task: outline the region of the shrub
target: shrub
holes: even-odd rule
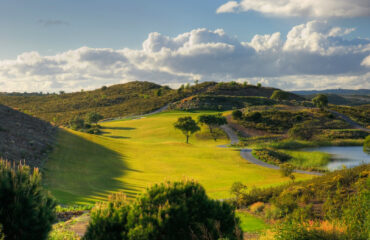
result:
[[[258,213],[262,212],[265,206],[266,205],[262,202],[257,202],[253,204],[249,207],[252,212],[254,213]]]
[[[91,212],[90,222],[85,235],[83,239],[88,240],[106,240],[104,239],[117,240],[126,239],[128,230],[126,226],[128,213],[130,208],[123,194],[118,193],[111,195],[106,203],[100,203],[96,205]]]
[[[79,130],[84,128],[85,127],[85,123],[84,119],[81,118],[77,116],[78,117],[73,118],[69,123],[70,128],[74,130]]]
[[[232,116],[234,120],[238,120],[242,118],[243,114],[242,111],[238,110],[234,110],[232,113]]]
[[[239,221],[235,216],[234,209],[227,203],[209,199],[206,194],[204,188],[192,181],[184,181],[171,183],[169,182],[156,185],[150,188],[131,205],[129,206],[121,200],[117,201],[110,201],[106,204],[101,205],[95,210],[87,232],[83,239],[127,239],[131,240],[148,239],[158,240],[187,239],[213,239],[226,238],[231,240],[237,239],[240,232],[238,227]],[[106,238],[99,238],[95,236],[103,236]]]
[[[56,205],[54,201],[44,190],[41,183],[41,175],[37,169],[34,169],[32,173],[28,166],[22,165],[12,168],[9,162],[0,160],[0,223],[3,227],[3,232],[7,239],[16,239],[39,240],[46,239],[48,234],[51,229],[52,224],[55,220],[55,212],[54,210]]]
[[[294,125],[289,131],[288,133],[290,137],[303,140],[309,140],[311,139],[317,134],[318,130],[315,121],[305,121],[305,122]]]
[[[292,157],[289,155],[275,150],[269,149],[254,149],[252,152],[258,159],[275,165],[278,165],[285,162],[289,161]]]

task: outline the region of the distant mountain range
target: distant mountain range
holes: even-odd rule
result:
[[[356,90],[350,89],[327,89],[325,90],[310,90],[294,91],[290,91],[293,93],[301,95],[324,94],[328,94],[347,95],[370,95],[370,89],[360,89]]]

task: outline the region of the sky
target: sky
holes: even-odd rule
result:
[[[232,81],[256,83],[288,90],[299,90],[341,88],[357,89],[370,87],[370,0],[240,0],[236,1],[218,0],[189,0],[185,1],[161,0],[0,0],[0,92],[39,92],[78,91],[98,88],[104,85],[111,85],[136,80],[153,82],[175,88],[184,83],[192,83],[196,80],[203,81]]]

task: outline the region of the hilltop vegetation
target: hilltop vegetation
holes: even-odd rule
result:
[[[32,167],[40,167],[46,157],[46,154],[51,150],[54,140],[55,129],[51,124],[23,113],[14,110],[6,106],[0,105],[0,157],[17,163],[21,161],[24,161]]]
[[[91,91],[84,91],[71,93],[49,94],[4,94],[0,95],[0,103],[19,110],[20,111],[58,125],[68,125],[69,121],[76,117],[84,118],[89,112],[95,112],[101,115],[105,118],[111,118],[141,114],[153,111],[170,103],[186,98],[189,98],[174,104],[171,108],[178,109],[199,109],[220,110],[231,109],[236,107],[240,108],[246,105],[263,104],[271,104],[275,102],[269,99],[274,89],[272,88],[267,88],[233,82],[229,83],[224,83],[206,82],[190,86],[189,84],[181,86],[178,90],[148,82],[132,82],[105,87]],[[304,99],[293,94],[289,93],[291,99],[301,100]]]

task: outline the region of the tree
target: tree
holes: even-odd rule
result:
[[[225,124],[227,124],[227,121],[225,117],[220,114],[215,115],[213,114],[208,114],[210,115],[204,114],[206,115],[200,115],[198,118],[199,123],[207,125],[211,134],[215,141],[217,140],[217,136],[219,136],[215,133],[214,132],[214,128],[219,127]]]
[[[76,131],[84,128],[85,127],[85,123],[84,119],[80,118],[82,117],[77,116],[75,117],[71,120],[70,120],[69,124],[71,129],[76,130]]]
[[[88,112],[87,118],[87,122],[93,124],[97,125],[98,121],[102,120],[103,118],[103,116],[95,112],[90,112],[89,114]]]
[[[290,137],[303,140],[309,140],[313,138],[318,132],[317,123],[314,121],[310,121],[310,120],[302,123],[296,124],[290,129],[289,128],[288,134]]]
[[[257,83],[256,87],[257,85],[257,88],[261,88],[262,86],[262,84],[261,83]]]
[[[56,203],[44,189],[43,189],[41,181],[41,175],[37,167],[32,173],[28,166],[20,164],[13,168],[10,163],[0,159],[0,225],[2,225],[2,231],[5,236],[5,239],[12,239],[42,240],[47,239],[48,234],[52,227],[52,223],[56,220],[55,211]]]
[[[183,181],[179,182],[168,182],[155,185],[145,191],[134,203],[130,205],[126,202],[109,201],[108,203],[98,207],[99,214],[94,213],[85,236],[83,240],[101,240],[106,239],[119,240],[123,239],[134,240],[148,239],[159,240],[167,240],[180,239],[184,240],[201,239],[222,239],[236,240],[241,235],[241,231],[238,226],[239,222],[235,215],[234,208],[227,203],[211,199],[207,196],[204,188],[199,184],[193,181]],[[95,231],[96,235],[91,234]]]
[[[327,96],[322,94],[318,94],[317,96],[312,99],[312,101],[315,106],[321,108],[319,109],[324,109],[328,104],[328,100]]]
[[[196,132],[200,130],[200,128],[197,124],[192,118],[188,116],[189,117],[182,117],[178,118],[177,122],[174,123],[174,127],[177,129],[181,130],[182,132],[186,137],[186,143],[188,144],[189,137]]]
[[[280,90],[275,90],[272,94],[270,98],[274,100],[280,101],[284,100],[288,100],[289,98],[289,94],[287,92]]]
[[[232,116],[234,120],[240,120],[241,119],[243,115],[242,111],[238,110],[234,110],[232,113]]]

